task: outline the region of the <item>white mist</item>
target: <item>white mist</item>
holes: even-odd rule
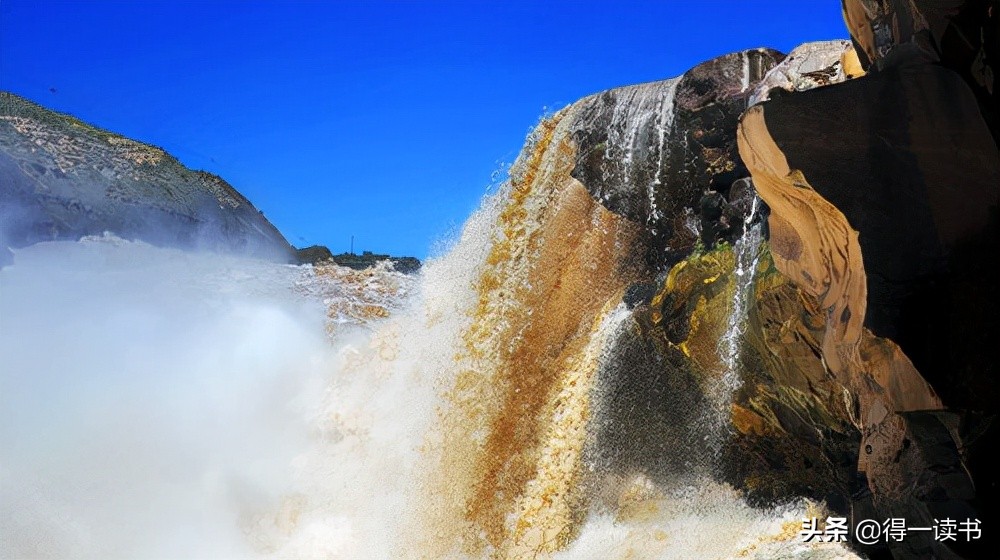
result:
[[[327,284],[309,269],[208,254],[184,253],[111,238],[40,244],[16,252],[14,265],[0,270],[0,558],[180,558],[367,559],[428,557],[423,545],[436,537],[456,540],[448,558],[466,558],[457,545],[461,527],[433,527],[427,483],[450,479],[435,466],[433,435],[444,393],[455,383],[456,357],[476,303],[475,284],[483,267],[498,206],[494,197],[472,216],[451,251],[426,265],[408,295],[394,302],[391,317],[365,327],[338,324],[333,341],[327,333],[327,305],[354,291]],[[570,548],[552,556],[566,560],[630,558],[855,558],[838,544],[805,545],[786,533],[809,511],[803,502],[763,511],[748,507],[733,488],[707,481],[699,489],[652,489],[647,515],[627,519],[595,505]],[[366,294],[382,294],[379,284],[399,286],[400,278],[366,277]]]
[[[305,443],[305,423],[328,374],[332,351],[323,333],[324,307],[295,294],[291,287],[301,269],[220,255],[187,253],[110,239],[39,244],[16,252],[15,263],[0,272],[0,558],[242,558],[253,553],[240,525],[241,520],[274,507],[286,490],[289,464]]]

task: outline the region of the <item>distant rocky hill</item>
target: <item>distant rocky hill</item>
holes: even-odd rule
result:
[[[315,245],[297,250],[297,258],[300,263],[307,263],[314,264],[327,261],[331,261],[340,266],[351,268],[357,270],[363,270],[374,266],[383,261],[390,261],[396,271],[409,274],[418,271],[421,266],[421,261],[414,257],[395,257],[385,254],[376,254],[370,251],[365,251],[360,254],[349,253],[333,254],[326,246]]]
[[[393,257],[389,255],[380,254],[376,254],[369,251],[365,251],[359,255],[351,253],[343,253],[332,256],[332,260],[339,265],[358,270],[371,267],[380,262],[388,260],[392,263],[395,270],[399,272],[408,273],[416,272],[421,266],[421,262],[417,259],[413,257]]]
[[[295,262],[295,251],[277,229],[242,195],[219,176],[189,169],[163,150],[92,126],[70,116],[54,112],[13,94],[0,91],[0,246],[4,251],[46,240],[71,240],[108,231],[124,238],[140,240],[156,245],[244,254],[271,260]]]
[[[332,252],[325,246],[319,245],[313,245],[308,247],[297,249],[296,256],[298,262],[304,264],[315,264],[320,262],[332,260],[333,258]]]

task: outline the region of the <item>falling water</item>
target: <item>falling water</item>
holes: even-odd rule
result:
[[[651,227],[662,218],[662,211],[657,207],[656,196],[661,186],[665,160],[670,151],[668,140],[672,128],[675,111],[674,101],[680,78],[641,84],[615,89],[612,110],[606,126],[606,148],[601,166],[603,184],[620,186],[627,188],[637,182],[647,195],[646,224]],[[586,104],[594,98],[583,99],[579,104]],[[650,163],[655,161],[655,165],[650,169]],[[593,124],[586,123],[587,128]]]
[[[735,290],[732,307],[727,319],[728,327],[720,343],[720,354],[726,367],[720,383],[720,404],[728,405],[733,392],[739,388],[740,381],[739,372],[739,360],[747,323],[747,312],[753,297],[753,287],[761,252],[761,245],[763,241],[763,227],[761,223],[756,223],[760,199],[754,194],[750,210],[744,219],[743,233],[733,246],[735,261],[734,271],[735,279]]]
[[[124,243],[47,243],[17,252],[14,266],[0,270],[0,347],[6,360],[0,383],[5,402],[0,430],[5,455],[0,463],[0,555],[35,557],[194,557],[201,555],[252,558],[837,558],[850,557],[838,544],[798,543],[797,528],[810,506],[801,501],[766,509],[751,508],[727,485],[692,476],[672,485],[631,470],[607,471],[585,453],[603,419],[596,379],[632,366],[611,350],[638,327],[633,311],[621,303],[627,286],[644,278],[645,266],[634,254],[643,226],[605,209],[571,173],[577,152],[572,137],[581,107],[573,105],[540,124],[511,172],[511,180],[487,198],[446,253],[429,261],[415,280],[384,269],[359,274],[337,269],[287,267]],[[635,163],[641,150],[666,151],[675,83],[632,90],[643,108],[616,107],[623,161]],[[719,344],[728,396],[732,390],[762,231],[754,222],[755,204],[736,252],[736,293],[726,335]],[[649,142],[640,143],[635,122],[643,122]]]
[[[465,513],[486,464],[480,452],[499,418],[491,414],[500,384],[508,385],[507,401],[518,404],[518,371],[504,368],[501,354],[518,337],[534,336],[516,324],[540,313],[556,318],[558,307],[505,309],[499,299],[483,301],[483,279],[499,267],[481,249],[513,238],[496,236],[513,191],[510,185],[485,202],[447,255],[431,261],[404,297],[396,299],[399,277],[372,275],[352,287],[355,277],[320,275],[311,270],[157,249],[138,244],[52,243],[16,252],[16,265],[0,271],[4,394],[0,540],[4,557],[196,557],[200,555],[252,558],[612,558],[771,557],[833,558],[844,553],[838,546],[797,544],[794,530],[806,506],[795,503],[768,511],[749,508],[732,488],[712,482],[663,489],[641,477],[595,478],[581,451],[594,418],[592,376],[614,358],[606,349],[633,323],[618,294],[596,299],[559,369],[540,370],[556,379],[537,417],[524,419],[537,428],[537,451],[521,448],[531,468],[522,491],[496,503],[501,521],[499,546],[483,546],[476,519]],[[341,309],[356,294],[377,300],[390,314],[324,331],[325,308]],[[468,333],[483,328],[484,354],[470,362]],[[595,213],[595,241],[609,225],[599,207],[578,207]],[[588,199],[581,193],[561,202],[572,207]],[[44,351],[54,339],[63,341],[58,355]],[[479,373],[460,383],[471,364]],[[455,432],[453,420],[472,422]],[[455,391],[477,396],[464,401]],[[538,269],[547,276],[561,269]],[[475,315],[485,302],[487,315]]]
[[[650,208],[647,224],[653,224],[660,220],[663,216],[656,203],[656,194],[662,183],[661,178],[664,168],[664,156],[667,151],[666,139],[674,121],[674,102],[680,78],[670,82],[668,86],[662,91],[657,112],[656,128],[657,134],[657,162],[653,182],[647,187],[647,192]],[[657,231],[653,231],[654,236]]]

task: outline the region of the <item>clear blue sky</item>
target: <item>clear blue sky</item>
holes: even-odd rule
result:
[[[745,48],[768,46],[785,52],[804,41],[847,38],[838,0],[793,1],[527,2],[347,2],[98,1],[0,0],[0,87],[129,137],[161,146],[189,166],[221,174],[269,217],[293,245],[327,244],[334,252],[347,251],[350,235],[356,236],[355,248],[425,257],[434,243],[461,225],[479,202],[498,166],[513,161],[527,132],[546,108],[559,108],[587,94],[617,86],[671,77],[708,58]]]

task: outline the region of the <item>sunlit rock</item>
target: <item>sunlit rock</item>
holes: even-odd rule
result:
[[[849,41],[839,40],[808,43],[799,46],[792,50],[775,68],[771,69],[755,88],[749,100],[750,105],[767,100],[779,90],[783,92],[793,92],[806,90],[842,82],[848,79],[859,77],[865,73],[857,63],[857,56]]]
[[[293,262],[295,252],[275,227],[242,195],[221,178],[210,173],[188,169],[162,149],[101,130],[69,116],[53,112],[12,94],[0,91],[0,213],[0,246],[22,247],[40,241],[75,240],[87,235],[100,235],[105,232],[166,247],[191,248],[249,255],[284,262]]]

